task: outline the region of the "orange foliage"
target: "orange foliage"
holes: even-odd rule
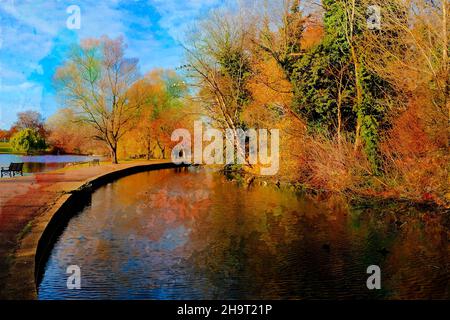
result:
[[[252,78],[248,85],[250,91],[252,96],[252,103],[245,109],[243,117],[246,122],[254,127],[270,128],[276,121],[274,119],[275,111],[282,112],[290,105],[292,98],[292,91],[291,84],[286,80],[283,72],[277,63],[273,60],[264,60],[260,61],[255,61],[253,66],[256,76]]]
[[[426,132],[426,122],[421,110],[417,104],[411,103],[409,108],[394,120],[392,129],[386,134],[386,138],[380,147],[385,160],[385,179],[388,181],[390,189],[403,196],[420,201],[433,201],[442,204],[448,192],[448,175],[447,168],[450,158],[448,151],[440,145],[439,140],[435,139]]]
[[[310,22],[307,26],[303,35],[302,41],[301,42],[302,48],[307,49],[308,49],[319,43],[322,39],[324,35],[324,30],[322,25],[316,22]]]
[[[183,81],[172,83],[166,79],[178,79],[174,71],[158,69],[152,71],[134,85],[135,90],[143,90],[148,98],[148,102],[143,107],[140,112],[139,120],[136,124],[135,128],[125,135],[124,139],[119,147],[119,154],[121,158],[134,157],[144,157],[148,159],[155,158],[169,158],[172,147],[178,143],[171,141],[171,135],[174,130],[178,128],[188,128],[192,126],[191,122],[192,117],[188,115],[191,110],[191,104],[184,98],[170,97],[168,85],[184,85]]]
[[[94,154],[105,154],[107,151],[105,147],[98,141],[91,138],[94,134],[94,130],[90,127],[77,121],[74,111],[70,109],[59,109],[55,115],[48,119],[46,127],[49,132],[48,140],[47,142],[60,152],[69,153]]]

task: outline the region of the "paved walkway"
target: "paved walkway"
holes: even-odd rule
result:
[[[29,223],[52,207],[63,194],[71,192],[79,188],[92,178],[116,171],[132,167],[160,163],[164,161],[136,161],[116,165],[108,164],[92,167],[76,167],[44,173],[40,173],[23,177],[9,178],[4,178],[0,179],[0,298],[7,298],[6,293],[4,291],[9,269],[14,259],[14,254],[24,233],[29,229]]]

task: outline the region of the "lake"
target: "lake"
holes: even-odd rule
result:
[[[449,218],[442,213],[396,204],[381,206],[365,204],[354,207],[338,199],[325,199],[299,194],[288,189],[260,185],[242,186],[209,169],[190,168],[184,171],[164,170],[135,174],[118,180],[96,190],[84,208],[72,218],[56,242],[44,269],[38,292],[39,299],[360,299],[388,299],[449,298]],[[69,290],[66,283],[68,276],[65,271],[72,264],[81,268],[81,290]],[[381,270],[381,290],[369,290],[366,285],[369,265],[378,265]]]
[[[46,155],[30,156],[10,154],[0,154],[0,167],[8,167],[11,162],[24,162],[24,168],[23,166],[24,173],[32,173],[50,171],[62,168],[68,163],[82,162],[89,161],[95,158],[100,158],[102,157],[97,157],[77,155]]]

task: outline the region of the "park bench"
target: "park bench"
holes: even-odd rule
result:
[[[99,165],[100,165],[100,160],[98,159],[93,159],[90,163],[90,165],[94,166]]]
[[[4,174],[9,174],[10,177],[12,177],[20,173],[23,177],[23,163],[10,163],[9,167],[2,167],[0,177],[3,177]]]

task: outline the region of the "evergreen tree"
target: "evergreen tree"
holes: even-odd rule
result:
[[[332,0],[322,0],[325,11],[323,20],[325,35],[322,41],[303,55],[296,62],[290,79],[294,87],[294,110],[306,119],[311,131],[329,134],[336,132],[338,115],[342,118],[342,128],[348,137],[358,140],[360,135],[366,153],[372,164],[375,173],[378,168],[378,144],[379,136],[378,131],[384,120],[385,108],[381,102],[388,88],[388,84],[366,69],[362,49],[355,53],[360,38],[364,32],[372,32],[366,29],[365,8],[356,5],[355,19],[349,21],[348,14],[348,7],[351,1],[347,0],[336,1]],[[351,43],[348,36],[349,30],[352,30]],[[337,97],[341,97],[342,99],[339,106]],[[353,23],[351,29],[348,23]],[[343,76],[338,78],[337,74]]]

